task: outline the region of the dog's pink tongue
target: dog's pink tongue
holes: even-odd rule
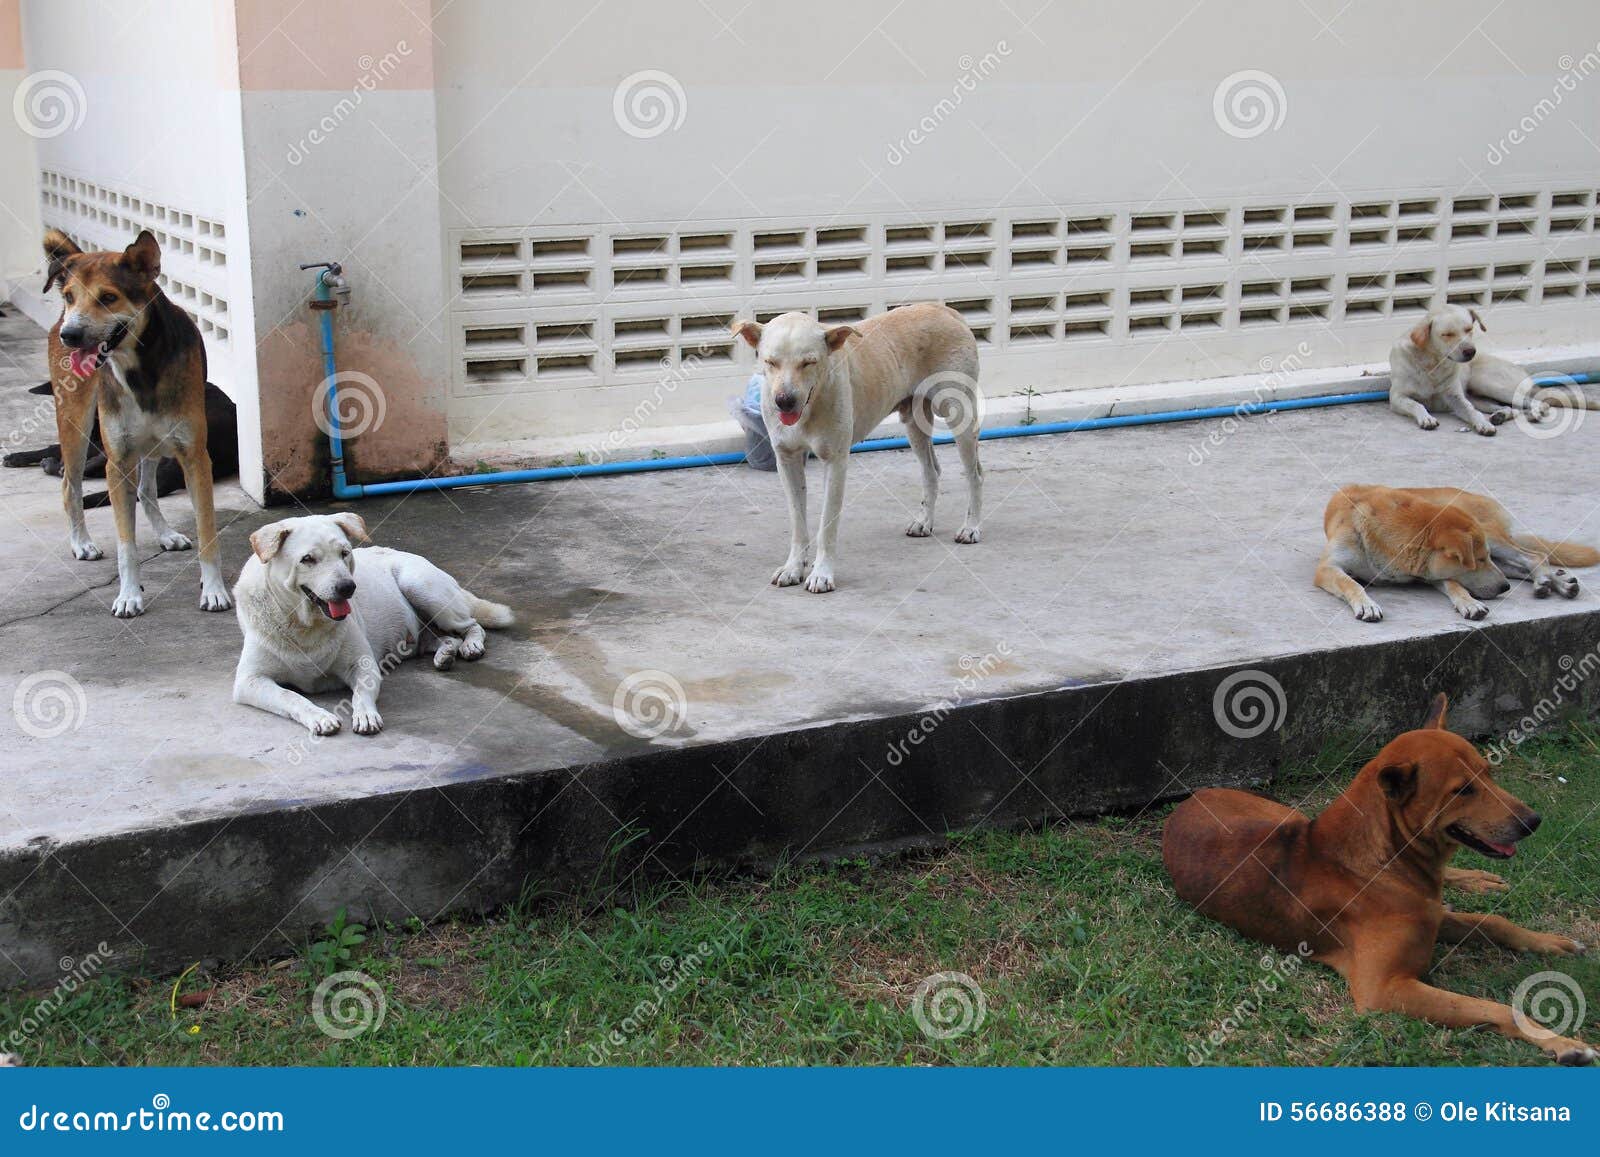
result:
[[[786,426],[791,426],[798,422],[800,415],[799,411],[779,411],[778,415],[781,423]]]
[[[1485,841],[1493,850],[1507,857],[1514,856],[1516,849],[1514,844],[1501,844],[1490,841]]]
[[[350,603],[346,600],[329,600],[327,604],[330,617],[335,620],[342,620],[350,614],[351,610]]]
[[[69,352],[69,367],[72,373],[80,379],[87,379],[97,370],[100,358],[98,350],[86,350],[74,349]]]

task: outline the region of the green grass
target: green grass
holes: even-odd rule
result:
[[[44,993],[13,993],[0,1000],[0,1051],[16,1051],[27,1064],[656,1064],[1186,1064],[1237,1007],[1242,1015],[1208,1057],[1218,1064],[1541,1064],[1540,1052],[1483,1030],[1445,1030],[1393,1015],[1355,1015],[1339,977],[1315,964],[1268,971],[1277,955],[1193,914],[1172,897],[1159,862],[1160,809],[1023,833],[989,832],[961,837],[949,849],[880,862],[789,868],[768,879],[724,879],[656,887],[592,909],[575,902],[528,904],[489,920],[370,930],[352,964],[375,978],[388,1006],[382,1027],[348,1041],[332,1041],[312,1021],[313,977],[303,959],[190,974],[181,990],[215,989],[204,1008],[169,1010],[174,977],[117,977],[84,984],[21,1045],[6,1042]],[[1528,743],[1501,770],[1500,781],[1544,814],[1544,826],[1513,861],[1492,865],[1513,884],[1506,896],[1451,896],[1457,908],[1499,911],[1519,923],[1600,943],[1600,751],[1589,728],[1574,725],[1550,738]],[[1591,958],[1546,961],[1476,944],[1437,951],[1433,980],[1446,988],[1506,1002],[1524,977],[1551,966],[1570,974],[1592,999],[1582,1036],[1600,1039],[1600,963]],[[981,985],[988,1013],[977,1030],[943,1041],[924,1036],[909,1009],[919,981],[938,971],[963,971]],[[1279,779],[1272,794],[1314,810],[1333,797],[1372,749],[1335,753]],[[1485,866],[1464,853],[1457,864]]]

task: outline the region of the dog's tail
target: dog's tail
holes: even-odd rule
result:
[[[100,491],[84,495],[82,504],[85,509],[94,509],[109,506],[110,500],[108,491]]]
[[[1520,535],[1513,539],[1517,546],[1528,552],[1544,556],[1551,565],[1582,568],[1600,565],[1600,551],[1582,544],[1546,540],[1534,535]]]
[[[491,629],[501,629],[511,626],[514,621],[514,615],[510,608],[504,605],[481,598],[469,592],[464,592],[469,603],[473,618],[482,626]]]
[[[1535,397],[1550,405],[1554,406],[1593,411],[1600,411],[1600,397],[1587,392],[1575,383],[1570,384],[1557,382],[1543,386],[1535,393]]]

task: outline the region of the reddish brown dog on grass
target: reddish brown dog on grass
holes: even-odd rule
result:
[[[1422,982],[1437,940],[1456,943],[1476,935],[1513,950],[1557,954],[1582,954],[1585,946],[1568,938],[1526,930],[1499,916],[1449,912],[1441,901],[1445,882],[1477,891],[1502,890],[1505,884],[1490,872],[1460,872],[1446,866],[1461,845],[1492,858],[1510,858],[1518,841],[1538,828],[1540,816],[1494,783],[1488,763],[1469,742],[1445,729],[1446,696],[1440,694],[1422,728],[1399,735],[1362,769],[1351,786],[1315,819],[1246,791],[1203,789],[1178,806],[1164,826],[1163,860],[1180,898],[1241,933],[1286,951],[1300,949],[1344,975],[1358,1010],[1389,1010],[1452,1027],[1488,1025],[1508,1037],[1534,1043],[1563,1064],[1582,1065],[1596,1060],[1596,1051],[1582,1041],[1558,1036],[1502,1004],[1448,992]]]

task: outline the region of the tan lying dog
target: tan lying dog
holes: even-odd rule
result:
[[[1488,762],[1464,739],[1445,730],[1446,698],[1440,694],[1422,728],[1398,736],[1359,772],[1351,786],[1315,819],[1265,798],[1232,789],[1203,789],[1178,806],[1164,825],[1163,860],[1178,896],[1204,914],[1283,951],[1305,951],[1345,976],[1358,1011],[1389,1010],[1452,1027],[1487,1025],[1506,1036],[1535,1044],[1563,1064],[1590,1064],[1598,1054],[1583,1041],[1558,1036],[1502,1004],[1449,992],[1423,983],[1436,942],[1457,943],[1476,936],[1514,950],[1562,955],[1583,953],[1586,946],[1569,938],[1526,930],[1499,916],[1449,912],[1442,903],[1443,886],[1457,879],[1478,891],[1504,885],[1492,873],[1456,873],[1446,865],[1462,845],[1492,858],[1507,858],[1541,823],[1538,814],[1494,783]]]
[[[763,378],[762,410],[776,454],[790,512],[791,538],[788,556],[770,581],[781,587],[806,582],[807,590],[820,593],[834,590],[837,534],[850,447],[897,409],[922,469],[922,504],[905,533],[916,538],[931,535],[940,470],[931,445],[935,414],[950,424],[966,475],[970,497],[965,521],[954,540],[974,544],[980,539],[982,472],[977,454],[982,402],[977,383],[979,350],[972,332],[957,312],[936,302],[899,307],[855,325],[825,327],[803,313],[787,312],[763,325],[752,321],[735,321],[732,331],[757,349]],[[826,465],[826,483],[818,549],[808,579],[804,572],[809,541],[806,513],[805,462],[809,451]]]
[[[1510,589],[1509,579],[1529,579],[1536,597],[1548,597],[1552,592],[1571,599],[1579,593],[1578,579],[1562,568],[1600,565],[1600,551],[1579,544],[1548,541],[1533,535],[1516,533],[1510,513],[1491,498],[1452,488],[1396,488],[1351,484],[1337,491],[1326,508],[1324,522],[1327,544],[1316,571],[1316,586],[1346,601],[1360,621],[1379,621],[1383,612],[1366,592],[1365,584],[1427,582],[1446,594],[1459,614],[1470,620],[1484,619],[1489,609],[1478,599],[1498,597]]]
[[[1390,355],[1391,377],[1389,403],[1394,412],[1413,419],[1421,429],[1432,430],[1440,424],[1430,411],[1442,409],[1463,420],[1480,435],[1494,436],[1497,426],[1513,419],[1519,411],[1534,423],[1547,419],[1552,405],[1600,410],[1600,399],[1589,398],[1576,386],[1536,385],[1528,372],[1509,361],[1480,353],[1472,339],[1473,330],[1487,331],[1475,309],[1453,305],[1432,311],[1392,348]],[[1488,414],[1480,410],[1469,395],[1498,404]]]

